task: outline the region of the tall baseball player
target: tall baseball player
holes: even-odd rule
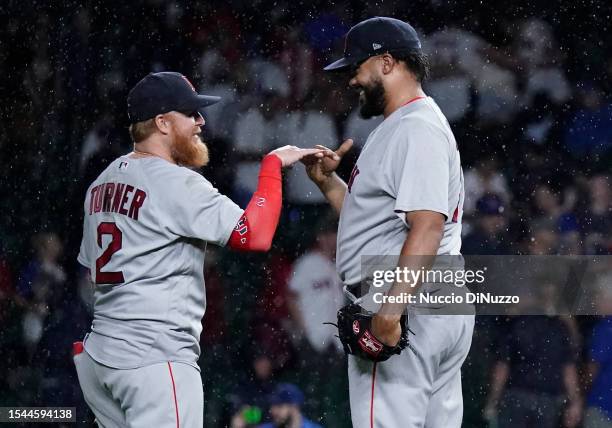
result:
[[[92,410],[100,427],[203,427],[203,389],[197,361],[200,354],[199,340],[206,301],[203,273],[206,244],[210,243],[242,250],[265,251],[269,248],[278,222],[281,206],[281,167],[290,165],[305,155],[321,156],[321,150],[287,146],[273,151],[262,160],[257,189],[245,211],[219,192],[204,177],[188,168],[204,166],[208,161],[207,147],[198,137],[205,122],[199,110],[218,101],[218,97],[199,95],[183,75],[173,72],[161,72],[148,75],[135,85],[128,95],[128,107],[134,151],[115,160],[89,187],[85,199],[83,236],[78,261],[88,269],[95,288],[94,318],[91,330],[82,342],[75,343],[74,358],[81,387],[86,401]]]
[[[399,266],[414,268],[437,255],[460,255],[462,210],[464,195],[459,152],[449,124],[434,101],[423,92],[421,84],[429,69],[416,31],[407,23],[391,18],[375,17],[353,26],[346,36],[344,57],[326,67],[328,71],[347,71],[351,73],[349,86],[359,92],[360,113],[365,118],[384,114],[384,120],[370,135],[355,165],[347,185],[334,172],[342,157],[350,148],[352,140],[345,141],[336,152],[323,159],[304,158],[309,176],[317,185],[340,216],[337,246],[337,271],[349,290],[358,295],[363,278],[360,265],[363,255],[394,255],[399,261]],[[349,305],[339,311],[338,324],[341,339],[349,356],[349,378],[352,421],[355,428],[403,428],[414,427],[453,428],[461,425],[463,407],[460,368],[469,351],[474,323],[474,315],[418,315],[403,303],[383,303],[377,313],[368,315],[356,304]],[[396,282],[387,294],[395,296],[416,291]],[[411,350],[405,350],[410,340]]]

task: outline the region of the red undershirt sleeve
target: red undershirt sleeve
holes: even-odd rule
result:
[[[279,221],[282,203],[282,186],[281,169],[282,163],[279,157],[273,154],[269,154],[264,157],[261,164],[257,189],[253,195],[243,215],[238,222],[228,241],[228,245],[234,249],[246,251],[266,251],[270,249],[275,231]]]

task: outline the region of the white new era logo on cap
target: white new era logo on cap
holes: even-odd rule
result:
[[[383,46],[377,43],[373,43],[372,46],[374,50],[377,50],[381,48]]]

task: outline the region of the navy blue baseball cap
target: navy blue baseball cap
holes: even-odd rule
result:
[[[304,395],[300,389],[296,385],[289,383],[282,383],[277,385],[275,389],[270,395],[268,400],[270,405],[292,404],[302,407],[304,400]]]
[[[181,73],[173,72],[159,72],[157,73],[150,73],[137,83],[129,92],[127,100],[128,108],[128,114],[131,124],[153,118],[157,115],[172,111],[185,112],[189,113],[200,110],[204,107],[217,103],[222,98],[198,94],[191,82]]]
[[[344,57],[326,66],[324,71],[343,71],[366,60],[372,56],[380,55],[386,52],[393,53],[416,51],[421,51],[421,43],[415,29],[407,23],[397,19],[386,17],[373,17],[357,24],[350,29],[345,37]]]

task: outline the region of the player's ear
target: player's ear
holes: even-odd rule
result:
[[[382,69],[383,74],[389,74],[392,70],[396,63],[395,59],[388,53],[384,53],[386,54],[381,55]]]
[[[154,117],[157,128],[162,134],[167,135],[169,132],[170,124],[168,120],[163,114],[159,114],[155,118]]]

